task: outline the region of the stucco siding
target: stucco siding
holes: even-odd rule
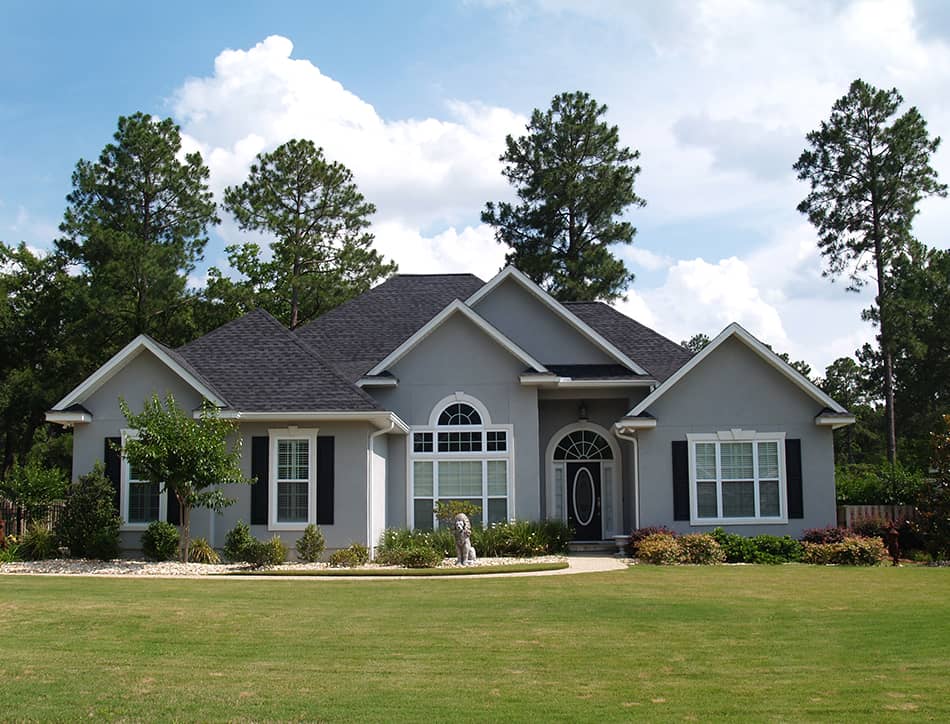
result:
[[[502,283],[479,301],[474,308],[476,312],[543,364],[608,364],[617,362],[590,341],[556,313],[516,282],[509,279]]]
[[[540,512],[538,449],[538,406],[536,388],[520,386],[519,377],[525,366],[471,322],[460,315],[454,315],[394,365],[390,371],[400,380],[397,388],[371,390],[373,395],[385,409],[391,410],[410,425],[427,425],[433,409],[441,400],[460,391],[479,400],[487,409],[493,424],[509,424],[513,426],[514,446],[514,510],[509,512],[522,519],[538,519]],[[387,526],[404,524],[406,502],[408,494],[404,459],[400,462],[396,453],[391,462],[387,510],[390,516]],[[397,441],[390,448],[400,447]]]
[[[832,430],[816,426],[813,420],[823,407],[777,371],[764,362],[740,341],[730,338],[657,401],[648,411],[657,418],[657,428],[640,431],[640,526],[667,525],[681,532],[703,532],[715,526],[691,526],[688,521],[673,522],[672,440],[685,440],[688,433],[712,433],[736,429],[785,433],[787,438],[801,439],[803,479],[804,519],[792,519],[786,524],[755,524],[724,527],[744,535],[767,534],[799,536],[804,529],[835,524],[835,501]]]

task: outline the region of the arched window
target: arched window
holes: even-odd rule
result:
[[[438,420],[438,426],[458,426],[481,425],[482,421],[481,417],[475,408],[466,403],[452,403],[445,408],[441,413]]]
[[[481,402],[460,392],[434,405],[427,426],[413,426],[411,449],[411,490],[412,526],[417,529],[431,529],[438,524],[433,511],[439,502],[464,501],[478,508],[480,512],[471,519],[474,525],[490,524],[507,520],[512,511],[509,500],[512,490],[512,429],[510,425],[492,425],[487,410]]]
[[[555,449],[554,460],[610,460],[614,457],[607,441],[596,432],[589,430],[577,430],[562,438]]]

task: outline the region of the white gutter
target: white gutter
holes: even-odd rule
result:
[[[367,508],[367,548],[369,551],[371,559],[375,558],[375,541],[372,540],[372,517],[373,513],[372,498],[372,491],[373,483],[372,472],[372,467],[374,451],[374,442],[376,438],[382,435],[390,433],[395,429],[396,425],[395,419],[392,419],[388,429],[380,429],[368,435],[366,472]]]
[[[634,495],[635,499],[634,520],[634,529],[640,528],[640,502],[639,479],[639,446],[637,437],[621,432],[621,429],[615,427],[613,431],[615,436],[618,438],[632,443],[634,450],[633,464],[634,480]]]

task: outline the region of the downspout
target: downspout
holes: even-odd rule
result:
[[[370,553],[371,560],[375,558],[375,541],[372,540],[372,523],[373,505],[372,494],[373,480],[372,476],[373,472],[372,468],[374,449],[374,442],[376,438],[382,435],[391,433],[395,428],[395,421],[391,417],[388,429],[381,429],[368,435],[366,476],[367,508],[367,547]]]
[[[634,529],[639,529],[640,525],[640,503],[639,480],[639,450],[638,439],[635,433],[631,434],[622,433],[622,428],[614,428],[614,434],[618,438],[632,443],[634,450],[633,461],[635,506],[634,513]]]

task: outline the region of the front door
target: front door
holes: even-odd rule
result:
[[[567,479],[567,498],[568,524],[575,530],[574,539],[581,541],[600,541],[602,537],[601,506],[601,462],[569,462],[566,467]]]

